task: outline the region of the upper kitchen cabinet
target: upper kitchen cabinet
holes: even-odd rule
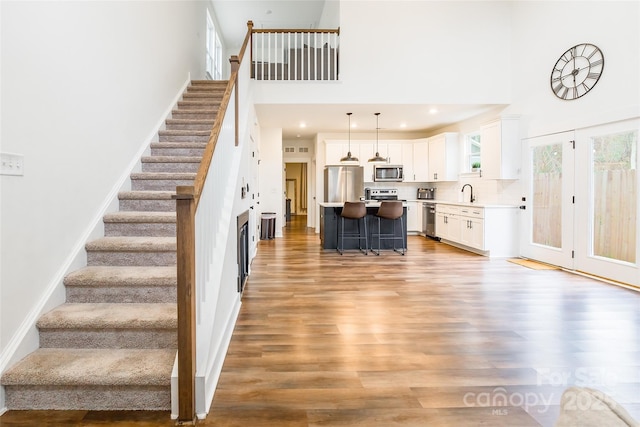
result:
[[[403,147],[405,144],[401,142],[389,141],[384,144],[380,143],[380,155],[387,158],[387,163],[395,165],[403,165]],[[385,151],[386,155],[382,153],[383,145],[384,145],[386,149]]]
[[[375,155],[375,142],[359,142],[359,151],[360,155],[359,160],[359,164],[364,167],[364,182],[374,182],[373,173],[373,164],[367,161]]]
[[[458,142],[458,133],[452,132],[448,132],[428,138],[428,182],[439,181],[457,181],[459,173]]]
[[[325,151],[325,165],[335,165],[340,164],[340,159],[346,156],[349,150],[349,142],[340,140],[333,140],[329,141],[325,141],[326,150]],[[351,141],[350,148],[353,157],[360,157],[359,149],[359,145]]]
[[[429,149],[428,139],[418,139],[414,140],[412,149],[413,149],[413,166],[414,182],[426,182],[430,181],[428,165]]]
[[[410,141],[405,141],[402,145],[402,161],[404,177],[404,182],[415,182],[415,176],[413,150],[413,143]]]
[[[495,121],[488,123],[481,127],[481,177],[489,179],[518,179],[520,176],[520,145],[518,117],[504,117]]]

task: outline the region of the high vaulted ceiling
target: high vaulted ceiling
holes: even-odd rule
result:
[[[379,124],[382,139],[384,132],[428,132],[464,120],[482,113],[497,106],[493,105],[461,104],[457,105],[434,105],[425,100],[425,104],[370,104],[366,105],[320,104],[290,105],[282,104],[256,105],[260,126],[282,128],[284,140],[299,139],[310,139],[320,132],[347,132],[348,120],[346,113],[352,112],[352,132],[376,132],[376,119],[374,113],[379,112]],[[218,24],[218,29],[231,53],[239,50],[246,34],[248,21],[253,21],[255,29],[311,29],[318,28],[325,4],[325,0],[214,0],[213,5]]]

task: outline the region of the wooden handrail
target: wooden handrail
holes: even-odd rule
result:
[[[254,29],[252,33],[333,33],[340,34],[340,28],[336,29]]]
[[[196,358],[196,256],[195,239],[196,233],[195,216],[220,134],[231,96],[235,88],[235,144],[238,145],[238,70],[251,36],[253,23],[249,20],[247,33],[239,55],[231,58],[232,70],[199,168],[192,186],[176,186],[176,195],[172,198],[176,199],[177,267],[178,359],[178,410],[177,425],[196,425],[195,390]]]
[[[235,57],[231,57],[232,67],[232,71],[226,88],[207,144],[193,185],[194,190],[189,193],[193,194],[197,208],[202,191],[209,169],[217,143],[218,138],[222,129],[223,120],[234,88],[237,90],[237,81],[238,69],[250,40],[252,31],[253,24],[251,20],[248,23],[248,30],[243,44],[237,59],[238,67],[234,66]]]

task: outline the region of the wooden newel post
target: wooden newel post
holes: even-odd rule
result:
[[[176,207],[177,259],[177,302],[178,324],[178,415],[177,424],[182,425],[196,425],[195,402],[196,344],[195,305],[195,209],[194,186],[178,186],[176,190]]]

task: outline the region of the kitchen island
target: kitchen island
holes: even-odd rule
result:
[[[320,202],[320,234],[321,244],[323,249],[337,249],[340,216],[344,204],[340,202]],[[366,201],[367,215],[365,219],[367,223],[367,229],[369,236],[369,247],[371,247],[371,233],[375,227],[377,233],[377,220],[375,216],[381,202],[373,201]],[[400,222],[396,220],[395,232],[397,237],[402,236],[405,243],[405,250],[407,239],[407,211],[406,202],[403,202],[403,214],[402,218],[403,224],[402,235],[401,232]],[[358,226],[356,220],[345,220],[345,233],[358,233]],[[383,220],[381,224],[381,232],[390,234],[393,230],[393,226],[390,220]],[[345,239],[344,244],[344,249],[358,249],[358,240]],[[389,240],[381,240],[381,249],[391,249],[393,246],[393,241]],[[399,239],[396,243],[396,248],[401,249]],[[377,248],[377,238],[374,246]]]

